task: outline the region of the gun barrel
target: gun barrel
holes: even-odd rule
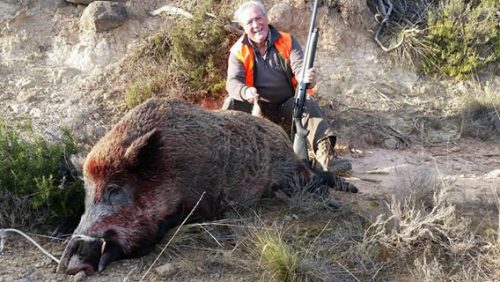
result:
[[[308,68],[312,68],[314,66],[314,62],[317,46],[317,44],[319,36],[319,28],[315,28],[312,34],[311,39],[311,45],[306,56],[308,59]]]
[[[313,47],[313,34],[316,29],[317,31],[316,24],[316,18],[317,14],[318,0],[315,0],[313,6],[313,7],[310,24],[308,33],[308,37],[306,45],[306,49],[304,54],[306,55],[305,59],[305,63],[303,66],[311,67],[313,66],[308,64],[313,64],[314,59],[310,59],[309,60],[308,55],[311,51],[311,49],[315,49],[317,47],[316,46],[315,42]],[[301,80],[302,82],[305,76],[305,70],[303,70]],[[316,40],[317,42],[317,37]]]

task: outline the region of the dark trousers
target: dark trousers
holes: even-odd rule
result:
[[[304,114],[302,122],[309,131],[309,133],[307,137],[309,145],[312,146],[314,152],[316,152],[318,143],[325,138],[330,138],[332,146],[335,146],[336,138],[323,112],[316,102],[311,97],[307,97]],[[288,134],[290,137],[293,118],[293,110],[295,99],[292,97],[281,104],[273,104],[262,102],[260,102],[261,107],[264,117],[281,126]],[[240,101],[227,97],[222,108],[224,110],[236,110],[251,113],[253,105],[247,102]]]

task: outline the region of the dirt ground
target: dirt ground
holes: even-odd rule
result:
[[[356,26],[362,15],[344,13],[328,15],[324,10],[320,21],[323,32],[317,59],[317,67],[319,75],[318,92],[330,120],[343,126],[339,128],[339,150],[341,157],[353,161],[353,173],[348,179],[361,189],[359,194],[333,193],[343,207],[330,215],[333,219],[347,211],[354,211],[371,221],[382,212],[386,202],[391,196],[400,197],[413,193],[421,195],[421,201],[427,201],[434,182],[439,181],[449,188],[449,200],[456,205],[459,213],[471,219],[478,230],[487,225],[498,225],[498,212],[495,196],[500,190],[500,147],[498,140],[484,141],[468,137],[457,138],[457,124],[448,118],[447,108],[455,104],[457,97],[469,91],[464,82],[441,82],[420,77],[413,71],[388,64],[368,33],[371,19]],[[40,6],[34,1],[26,1],[29,5],[21,8],[21,1],[5,0],[0,2],[0,105],[3,115],[12,120],[31,116],[37,127],[47,136],[57,136],[61,125],[71,129],[81,140],[92,144],[120,114],[106,110],[120,101],[123,86],[109,85],[105,78],[107,68],[118,62],[131,46],[130,42],[150,34],[166,23],[163,18],[149,16],[147,11],[160,7],[164,1],[128,1],[133,16],[129,22],[114,33],[95,35],[78,35],[78,18],[84,7],[65,4],[55,10],[50,4],[59,2],[51,0]],[[237,262],[229,264],[219,263],[232,248],[225,246],[219,249],[199,244],[195,247],[167,248],[157,262],[152,264],[168,241],[168,235],[154,252],[142,258],[113,262],[104,272],[88,277],[85,281],[247,281],[262,280],[253,269]],[[9,233],[4,242],[4,249],[0,256],[0,281],[74,281],[74,277],[55,273],[57,264],[20,236]],[[411,140],[406,138],[377,140],[385,137],[365,135],[367,126],[377,124],[408,132],[414,127],[413,122],[434,115],[444,120],[441,131],[433,136],[412,134]],[[30,234],[33,238],[58,259],[61,254],[65,243]],[[409,181],[423,181],[420,191],[402,191]],[[335,281],[356,281],[347,275]],[[167,268],[173,264],[173,271],[162,271],[157,267]],[[399,150],[397,141],[409,142]],[[376,139],[373,145],[366,145],[369,138]],[[353,1],[362,6],[366,1]],[[130,34],[135,37],[122,42]],[[100,49],[95,46],[111,46]],[[103,53],[91,53],[96,50]]]

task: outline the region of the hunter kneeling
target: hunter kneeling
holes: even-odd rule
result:
[[[259,102],[264,117],[281,126],[287,133],[291,132],[295,90],[298,84],[297,79],[302,70],[304,57],[301,47],[294,35],[279,31],[269,24],[264,5],[257,1],[248,1],[239,6],[234,15],[236,19],[245,32],[231,48],[228,64],[228,72],[226,88],[229,94],[222,109],[238,110],[251,113],[254,102]],[[314,165],[317,169],[343,174],[347,173],[352,167],[349,161],[336,158],[334,149],[336,138],[331,127],[326,120],[323,112],[313,98],[308,95],[305,104],[306,110],[301,122],[308,131],[307,141],[315,156]],[[314,68],[309,68],[303,76],[306,83],[313,87],[316,83],[316,74]]]

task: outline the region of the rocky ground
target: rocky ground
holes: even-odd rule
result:
[[[450,189],[450,200],[459,207],[461,213],[477,221],[498,222],[498,214],[494,196],[500,187],[500,146],[497,139],[485,141],[461,135],[461,129],[451,109],[462,95],[470,94],[476,88],[472,82],[458,82],[419,77],[412,69],[393,65],[373,42],[369,30],[372,24],[372,17],[362,1],[354,1],[337,12],[323,6],[319,13],[319,21],[322,32],[317,58],[319,99],[339,134],[339,152],[343,158],[352,160],[354,169],[350,180],[358,186],[361,192],[356,195],[336,195],[344,202],[344,206],[369,218],[374,218],[390,196],[408,193],[397,188],[423,174],[437,175]],[[120,72],[119,63],[136,44],[162,27],[168,26],[172,18],[165,16],[152,16],[150,12],[169,3],[165,1],[124,1],[130,16],[123,25],[111,31],[99,33],[82,31],[79,24],[80,17],[85,7],[57,0],[32,1],[2,0],[0,6],[0,105],[2,117],[12,121],[31,120],[39,133],[52,140],[58,140],[61,126],[69,129],[87,149],[122,115],[120,111],[124,86],[110,84],[107,78]],[[204,256],[204,246],[181,254],[167,250],[157,263],[152,263],[164,244],[152,254],[143,258],[116,262],[102,273],[88,278],[87,281],[135,281],[139,280],[204,281],[255,281],[255,276],[243,265],[221,264],[213,257],[222,256],[228,250],[210,251],[211,256]],[[56,264],[19,236],[11,235],[6,238],[4,252],[0,254],[0,281],[67,281],[74,278],[55,273]],[[303,1],[288,1],[290,5],[276,4],[270,12],[278,27],[297,29],[302,41],[306,37],[299,18],[279,17],[284,14],[297,15],[306,10]],[[62,253],[63,243],[35,236],[56,258]],[[498,89],[499,78],[493,76],[489,81],[492,89]],[[439,121],[440,126],[429,127],[425,122],[431,119]],[[188,11],[190,2],[184,1],[176,3]],[[423,185],[422,195],[429,195],[428,186]],[[266,1],[269,8],[279,1]],[[151,265],[153,270],[143,277]]]

